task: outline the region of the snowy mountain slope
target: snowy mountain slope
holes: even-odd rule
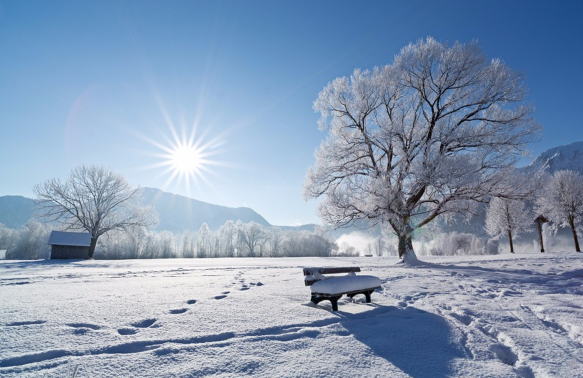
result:
[[[583,254],[534,253],[511,256],[425,258],[427,263],[413,268],[396,264],[397,258],[197,259],[94,261],[0,261],[0,377],[66,377],[70,368],[79,367],[77,377],[330,377],[583,377]],[[367,304],[357,295],[355,304],[342,297],[338,312],[331,312],[327,301],[315,306],[309,303],[310,289],[303,284],[302,266],[351,266],[362,266],[363,274],[376,275],[382,280],[382,289],[372,294],[373,304]]]
[[[160,231],[166,230],[177,233],[187,230],[197,231],[205,221],[211,229],[215,230],[230,219],[234,221],[241,220],[244,224],[253,221],[265,226],[271,226],[263,217],[250,208],[233,208],[216,205],[169,193],[153,188],[141,188],[143,202],[154,207],[159,215],[160,221],[156,229]],[[0,201],[0,222],[7,227],[19,229],[35,215],[36,205],[33,199],[20,196],[1,196]]]
[[[9,228],[18,229],[22,227],[27,221],[33,217],[36,206],[33,200],[22,196],[0,196],[0,223]]]
[[[235,221],[240,220],[244,223],[255,222],[265,226],[271,225],[260,215],[253,210],[245,207],[233,208],[211,204],[175,194],[168,193],[158,189],[150,188],[142,188],[141,193],[144,203],[150,205],[154,206],[160,217],[160,221],[156,229],[159,231],[165,230],[177,233],[187,230],[197,231],[205,221],[211,230],[216,230],[229,220]]]
[[[579,141],[568,145],[555,147],[545,151],[535,158],[535,160],[529,165],[523,168],[528,172],[534,172],[544,170],[551,174],[560,170],[573,170],[583,174],[583,141]]]

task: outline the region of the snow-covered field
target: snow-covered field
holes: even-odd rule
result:
[[[411,268],[399,264],[396,258],[198,259],[99,261],[0,261],[0,377],[69,377],[77,366],[77,377],[239,377],[244,376],[281,377],[583,377],[583,254],[569,253],[436,258],[424,257],[426,264]],[[365,304],[363,295],[354,304],[343,297],[335,314],[327,301],[315,306],[309,303],[309,288],[303,285],[303,266],[361,266],[364,274],[376,275],[382,279],[382,291],[373,293],[373,304]]]

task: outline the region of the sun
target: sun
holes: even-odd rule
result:
[[[199,174],[204,163],[202,157],[201,152],[195,145],[180,144],[173,149],[168,155],[168,161],[172,169],[176,172],[183,175],[194,175]]]
[[[146,153],[155,158],[156,162],[147,165],[143,168],[158,170],[159,174],[152,178],[156,180],[165,178],[162,189],[173,189],[181,191],[186,189],[186,193],[191,194],[191,188],[212,187],[209,176],[217,176],[216,168],[227,164],[218,160],[223,151],[222,147],[225,142],[225,137],[221,134],[209,139],[209,130],[200,132],[200,126],[195,124],[190,126],[184,124],[176,125],[168,119],[166,131],[158,129],[158,134],[155,138],[146,136],[138,133],[137,135],[149,144],[155,147],[157,151],[153,151]]]
[[[205,135],[198,133],[196,128],[190,130],[190,134],[183,126],[180,134],[172,125],[171,130],[171,137],[164,136],[166,143],[162,144],[158,143],[158,147],[164,151],[157,155],[161,160],[157,165],[165,168],[164,172],[169,175],[165,186],[173,182],[179,185],[185,184],[188,190],[192,183],[197,187],[200,181],[208,183],[207,176],[213,173],[211,168],[219,163],[213,157],[217,152],[217,142],[212,140],[207,142]]]

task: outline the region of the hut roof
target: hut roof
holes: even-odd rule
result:
[[[91,239],[91,235],[88,233],[70,232],[52,231],[48,241],[48,245],[54,245],[77,246],[90,246]]]

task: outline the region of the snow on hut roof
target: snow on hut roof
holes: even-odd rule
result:
[[[88,233],[70,232],[52,231],[48,241],[48,245],[55,245],[78,246],[90,246],[91,239],[91,235]]]

